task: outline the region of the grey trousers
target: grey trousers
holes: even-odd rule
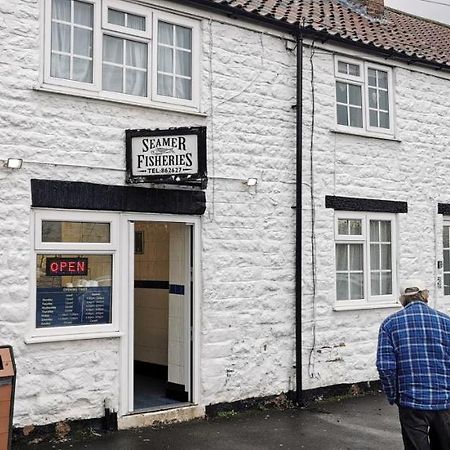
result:
[[[450,450],[450,410],[436,411],[425,411],[421,410],[404,408],[399,406],[399,415],[403,439],[405,450]]]

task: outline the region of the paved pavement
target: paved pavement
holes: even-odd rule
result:
[[[160,428],[152,428],[118,432],[99,437],[91,437],[85,441],[14,446],[12,450],[167,450],[295,450],[299,449],[312,450],[397,450],[403,449],[396,408],[389,406],[383,395],[376,395],[335,401],[317,403],[307,409],[270,410],[254,411],[236,414],[228,414],[212,419],[170,425]]]

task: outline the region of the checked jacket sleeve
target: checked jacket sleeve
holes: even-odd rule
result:
[[[394,404],[397,400],[398,396],[397,387],[397,361],[394,347],[390,336],[382,324],[379,331],[378,343],[377,358],[376,364],[384,391],[390,404]]]

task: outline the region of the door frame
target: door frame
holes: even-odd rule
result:
[[[120,246],[123,250],[121,261],[121,284],[120,297],[124,300],[120,302],[120,328],[123,333],[120,346],[119,395],[119,416],[132,414],[134,409],[133,400],[133,369],[132,364],[134,351],[133,347],[134,337],[134,222],[153,222],[182,223],[192,227],[192,290],[191,294],[192,314],[192,340],[191,344],[192,352],[190,359],[192,376],[191,383],[191,404],[196,405],[201,404],[200,393],[200,318],[201,284],[201,217],[192,216],[161,214],[150,214],[124,213],[121,218],[120,225],[120,233],[121,239]]]

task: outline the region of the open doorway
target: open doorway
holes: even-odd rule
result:
[[[133,411],[157,410],[174,407],[191,402],[191,386],[192,348],[191,343],[192,313],[191,278],[192,270],[191,227],[183,223],[149,222],[134,222],[134,291],[133,374],[134,394]]]

